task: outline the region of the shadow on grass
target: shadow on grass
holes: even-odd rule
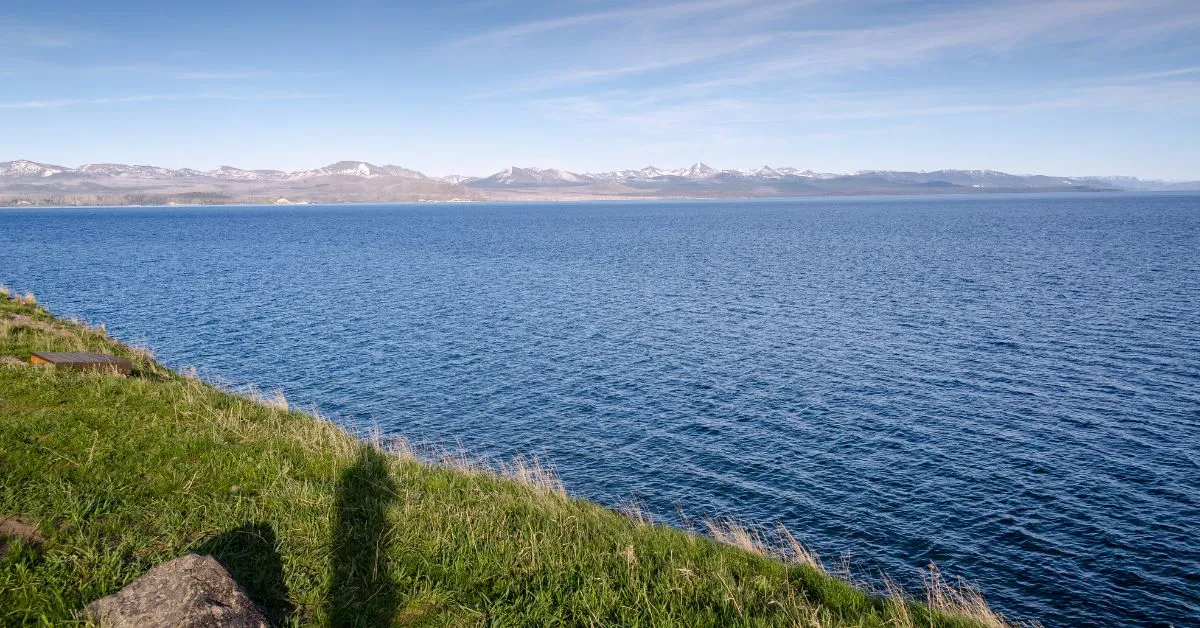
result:
[[[251,599],[263,609],[265,615],[272,625],[283,625],[294,614],[294,608],[288,598],[288,591],[285,584],[282,560],[278,551],[276,535],[271,525],[266,523],[257,523],[240,526],[206,541],[192,550],[197,554],[213,556],[228,570],[236,582],[244,589]]]
[[[391,626],[398,605],[396,586],[392,579],[388,553],[388,525],[386,511],[397,490],[389,475],[386,456],[373,447],[364,444],[354,465],[342,473],[337,489],[335,510],[332,515],[333,543],[331,557],[332,581],[327,600],[330,622],[332,626]]]

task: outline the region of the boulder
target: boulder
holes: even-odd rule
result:
[[[166,626],[185,628],[205,628],[228,627],[234,628],[267,627],[266,619],[224,567],[212,557],[190,554],[155,567],[117,593],[89,604],[86,609],[88,617],[112,628]]]

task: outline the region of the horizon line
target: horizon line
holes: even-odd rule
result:
[[[1147,182],[1184,183],[1200,181],[1200,175],[1182,178],[1167,178],[1126,174],[1075,174],[1071,175],[1051,174],[1029,171],[1021,172],[987,168],[944,167],[931,169],[873,168],[839,172],[835,171],[823,171],[786,165],[773,166],[769,164],[750,168],[728,167],[713,167],[702,160],[678,167],[663,167],[652,164],[640,167],[628,167],[605,170],[572,170],[556,167],[510,165],[488,174],[480,175],[468,175],[459,170],[443,175],[430,175],[417,168],[391,163],[379,164],[365,160],[351,159],[338,160],[319,166],[289,170],[277,168],[245,168],[224,163],[210,168],[183,166],[161,166],[148,163],[128,163],[108,161],[89,161],[76,166],[69,166],[19,157],[5,161],[0,161],[0,165],[23,162],[45,167],[61,168],[65,170],[80,170],[85,167],[104,165],[134,167],[159,168],[171,171],[189,170],[206,174],[225,168],[247,172],[266,171],[294,174],[324,169],[342,163],[358,164],[383,168],[399,168],[412,171],[431,179],[444,179],[454,177],[484,179],[514,169],[544,171],[551,170],[576,175],[595,175],[642,170],[652,168],[665,171],[678,171],[703,166],[718,172],[733,172],[746,173],[768,168],[776,170],[785,169],[829,175],[850,176],[875,172],[883,173],[902,172],[925,174],[937,172],[983,172],[1019,176],[1047,176],[1077,179],[1086,178],[1131,178]]]

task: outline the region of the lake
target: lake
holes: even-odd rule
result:
[[[682,526],[718,515],[767,526],[781,521],[831,563],[846,554],[864,579],[883,570],[914,590],[929,562],[982,588],[996,610],[1049,625],[1195,625],[1200,607],[1200,196],[1116,194],[742,201],[261,207],[0,209],[0,282],[34,293],[56,313],[104,323],[116,338],[146,342],[171,367],[195,366],[206,378],[285,392],[290,401],[345,424],[497,458],[534,454],[555,467],[570,492],[614,507],[635,503],[660,521]]]

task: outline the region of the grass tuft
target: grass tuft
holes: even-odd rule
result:
[[[285,412],[289,411],[290,406],[285,394],[282,390],[276,390],[270,393],[265,393],[257,388],[251,387],[244,392],[243,396],[257,404],[280,411]],[[192,371],[189,378],[196,379],[194,371]]]
[[[980,625],[990,628],[1004,628],[1011,625],[1005,618],[991,609],[988,605],[982,593],[965,581],[960,579],[953,583],[947,580],[936,565],[930,563],[925,578],[925,600],[928,607],[940,612],[969,618]]]
[[[756,531],[750,529],[730,519],[716,519],[706,521],[707,529],[711,537],[718,541],[757,555],[765,556],[771,553],[762,536]]]

